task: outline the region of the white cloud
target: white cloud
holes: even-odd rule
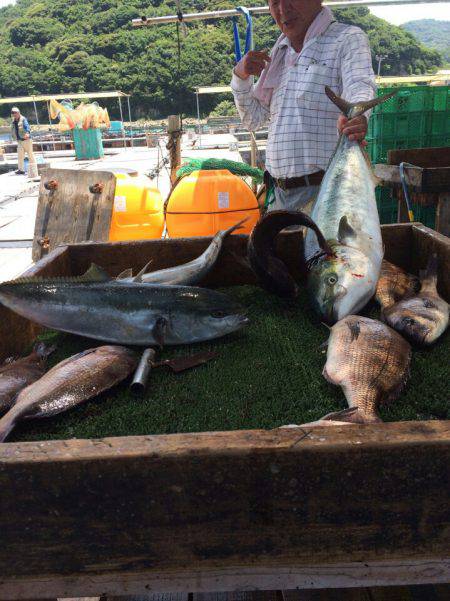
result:
[[[14,0],[0,0],[0,7],[7,5],[12,4],[16,1]]]
[[[376,6],[370,8],[371,12],[375,15],[397,25],[414,20],[425,19],[450,20],[450,3],[440,3],[392,6],[388,7]]]

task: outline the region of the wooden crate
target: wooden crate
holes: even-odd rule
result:
[[[449,499],[450,421],[429,421],[305,429],[286,429],[111,438],[0,444],[0,600],[186,591],[190,592],[368,586],[449,582],[450,578],[450,516]],[[137,268],[153,256],[155,270],[195,258],[210,241],[200,239],[79,244],[58,248],[28,272],[47,276],[81,274],[93,260],[115,274],[130,266]],[[440,265],[439,282],[441,294],[450,301],[450,240],[420,225],[401,224],[382,227],[387,259],[413,272],[424,267],[431,252],[438,252]],[[236,263],[230,252],[245,254],[246,236],[234,236],[226,240],[224,253],[205,284],[223,286],[254,282],[248,271]],[[0,307],[1,355],[5,356],[23,351],[36,334],[36,326]],[[280,235],[279,250],[293,272],[298,271],[299,233]]]

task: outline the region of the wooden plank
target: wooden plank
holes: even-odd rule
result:
[[[178,572],[161,572],[155,575],[149,572],[112,572],[108,574],[91,573],[81,577],[77,574],[61,577],[43,575],[32,579],[9,580],[4,578],[0,582],[0,600],[22,600],[27,591],[33,591],[34,599],[47,598],[51,591],[66,591],[61,594],[80,594],[102,590],[110,595],[126,593],[136,595],[140,595],[154,591],[207,591],[217,587],[222,591],[250,590],[281,586],[293,588],[307,589],[308,593],[303,600],[302,596],[298,601],[325,601],[320,589],[341,588],[351,589],[365,584],[375,587],[429,581],[445,583],[449,580],[450,560],[438,559],[426,561],[377,562],[365,562],[328,565],[318,565],[302,567],[252,568],[237,566],[233,569],[227,568],[211,570],[185,570]],[[448,596],[441,596],[435,601],[447,601]],[[310,587],[316,587],[315,594],[311,595]]]
[[[450,147],[434,147],[432,148],[400,149],[388,150],[388,165],[398,165],[402,162],[406,162],[423,167],[432,167],[430,168],[446,167],[450,166]]]
[[[5,307],[0,305],[0,333],[1,337],[0,354],[0,362],[9,356],[23,353],[31,344],[40,330],[38,326],[14,313]],[[52,276],[62,274],[70,273],[69,258],[69,254],[66,247],[58,247],[52,255],[42,260],[38,266],[34,266],[26,272],[28,276],[38,273],[43,276]]]
[[[450,236],[450,192],[447,192],[439,194],[436,215],[436,230],[440,233],[446,236]]]
[[[34,234],[33,253],[33,260],[37,260],[61,243],[68,243],[81,242],[87,240],[108,240],[115,190],[115,177],[113,173],[106,171],[92,171],[65,169],[55,169],[49,168],[41,179]],[[94,193],[89,189],[96,184],[101,184],[102,192]],[[51,182],[57,182],[56,189],[48,190],[44,187]]]
[[[445,192],[450,187],[450,167],[442,167],[438,168],[427,168],[421,169],[405,168],[405,179],[408,187],[411,191],[431,193],[438,192]],[[402,187],[399,167],[394,165],[375,164],[375,173],[382,181],[381,185],[385,185],[395,187]]]
[[[0,598],[10,596],[21,580],[58,577],[85,579],[98,575],[144,573],[155,578],[153,586],[162,587],[161,573],[187,570],[192,581],[210,569],[217,575],[225,568],[263,568],[273,574],[287,566],[297,569],[306,566],[358,562],[395,562],[419,560],[433,563],[429,582],[441,582],[445,561],[436,576],[434,559],[445,557],[450,547],[450,508],[448,502],[448,467],[450,460],[450,422],[405,422],[303,430],[244,431],[26,443],[6,443],[0,446],[0,530],[3,534],[0,549]],[[173,587],[166,592],[199,589]],[[288,586],[261,586],[255,588],[276,589]],[[316,574],[308,588],[318,583]],[[153,588],[154,592],[165,592],[165,588]],[[92,594],[89,587],[82,594]]]
[[[420,224],[414,224],[412,228],[412,243],[411,248],[412,272],[418,274],[427,267],[428,258],[436,252],[438,260],[438,291],[447,302],[450,302],[450,239],[443,235]]]

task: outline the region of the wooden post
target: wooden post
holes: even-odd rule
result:
[[[181,164],[181,140],[182,132],[181,119],[179,115],[170,115],[168,118],[168,132],[169,140],[168,138],[167,148],[170,154],[171,182],[172,185],[176,182],[176,173]]]
[[[251,160],[250,160],[252,168],[253,167],[257,167],[257,145],[256,136],[254,132],[250,132],[250,154]],[[257,186],[255,182],[253,180],[252,183],[252,188],[255,194],[257,190]]]

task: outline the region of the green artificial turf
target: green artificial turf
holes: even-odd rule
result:
[[[326,360],[326,350],[320,347],[328,338],[327,328],[320,324],[309,306],[304,291],[294,303],[287,303],[255,287],[244,286],[226,289],[227,293],[247,307],[251,324],[243,331],[213,342],[163,350],[162,358],[195,353],[204,350],[217,350],[220,356],[207,364],[176,375],[164,367],[153,370],[147,394],[143,398],[133,396],[125,383],[63,414],[46,419],[23,422],[12,432],[9,440],[40,440],[115,436],[262,428],[272,428],[291,423],[299,424],[317,419],[329,412],[347,407],[342,390],[326,382],[321,373]],[[405,391],[390,407],[380,410],[385,421],[450,418],[448,395],[450,339],[448,331],[434,347],[414,352],[411,367],[411,377]],[[97,344],[91,340],[58,334],[58,349],[51,357],[50,366],[77,352]],[[368,313],[371,317],[377,317],[377,310],[373,306]]]

